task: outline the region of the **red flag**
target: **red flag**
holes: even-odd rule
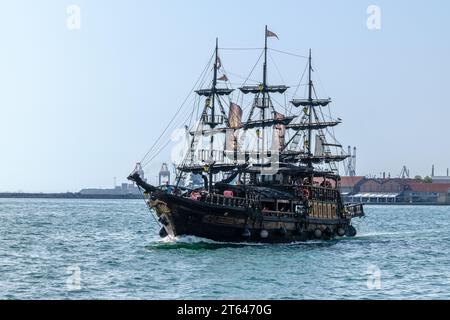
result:
[[[267,29],[266,33],[266,37],[275,37],[279,40],[278,36],[273,32]]]
[[[226,75],[224,73],[221,77],[217,78],[217,80],[222,81],[228,81],[228,79]]]

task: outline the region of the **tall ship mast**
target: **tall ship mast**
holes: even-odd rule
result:
[[[307,63],[302,78],[307,70],[307,97],[297,99],[295,90],[293,97],[287,103],[286,94],[290,88],[286,85],[268,84],[268,38],[279,37],[265,26],[265,44],[259,59],[263,58],[262,82],[249,85],[247,81],[255,68],[237,90],[232,87],[220,57],[218,39],[209,65],[205,69],[201,83],[205,84],[208,70],[213,70],[210,84],[194,90],[197,103],[197,115],[194,120],[195,110],[191,113],[190,126],[186,125],[186,146],[177,165],[176,178],[172,185],[154,186],[143,180],[137,169],[128,178],[136,183],[142,190],[150,211],[158,217],[161,236],[193,235],[219,241],[244,242],[283,242],[302,241],[357,235],[351,219],[364,216],[363,204],[347,204],[343,202],[339,189],[340,183],[337,164],[349,157],[335,138],[333,128],[341,123],[340,119],[326,118],[322,109],[330,106],[331,98],[318,98],[313,80],[312,52],[306,57]],[[249,97],[248,112],[242,108],[244,97]],[[274,96],[284,95],[286,103],[281,105]],[[186,184],[187,180],[194,181],[193,177],[200,178],[201,184]],[[275,108],[276,103],[284,108],[283,113]]]

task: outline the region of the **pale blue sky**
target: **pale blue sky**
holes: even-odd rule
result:
[[[434,162],[438,174],[443,174],[450,165],[450,145],[448,137],[450,110],[447,96],[450,82],[450,30],[449,21],[450,3],[446,1],[229,1],[105,1],[99,0],[43,1],[3,0],[0,5],[0,191],[76,191],[84,187],[111,187],[115,176],[121,183],[147,150],[189,91],[211,54],[217,35],[223,47],[262,47],[264,24],[280,36],[280,41],[271,40],[271,47],[305,54],[310,46],[313,50],[314,60],[327,94],[333,98],[333,115],[343,118],[344,124],[336,130],[340,142],[358,146],[357,173],[362,174],[379,174],[382,170],[397,176],[405,163],[413,174],[428,175]],[[235,53],[224,54],[222,58],[228,69],[246,74],[252,65]],[[66,26],[66,9],[71,3],[81,7],[81,31],[68,30]],[[373,3],[381,8],[381,30],[368,30],[366,9]],[[298,67],[297,77],[302,72],[303,64],[282,59],[278,67],[288,73]],[[160,165],[160,159],[149,169],[149,173]]]

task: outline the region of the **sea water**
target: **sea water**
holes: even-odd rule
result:
[[[359,233],[356,237],[325,241],[273,245],[261,244],[227,244],[194,237],[167,238],[161,239],[158,235],[159,225],[141,200],[16,199],[0,199],[0,299],[450,299],[450,206],[366,206],[366,217],[353,221]]]

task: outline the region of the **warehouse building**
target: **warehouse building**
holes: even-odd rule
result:
[[[383,204],[404,203],[429,204],[450,204],[450,183],[427,183],[413,179],[393,178],[383,179],[359,177],[342,177],[341,184],[341,191],[345,201],[352,202],[375,203]]]

